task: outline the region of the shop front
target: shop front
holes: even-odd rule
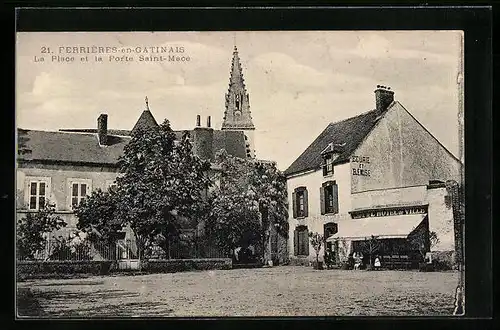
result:
[[[417,268],[423,257],[429,249],[428,235],[429,231],[428,217],[425,206],[413,206],[404,208],[389,208],[351,212],[351,218],[338,223],[338,231],[326,239],[327,243],[331,244],[333,256],[339,265],[354,263],[353,256],[361,260],[361,268],[372,265],[377,256],[381,262],[383,268],[396,269],[402,268],[409,269]]]

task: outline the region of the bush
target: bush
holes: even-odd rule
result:
[[[343,262],[340,267],[341,270],[350,270],[351,268],[350,263],[348,262]]]
[[[25,217],[17,221],[16,236],[16,252],[18,260],[34,260],[37,253],[44,250],[46,242],[45,234],[66,226],[66,222],[55,214],[55,205],[47,201],[46,201],[45,206],[36,212],[28,212]]]
[[[16,264],[18,280],[33,278],[44,277],[58,277],[62,275],[83,274],[104,275],[108,274],[112,269],[113,261],[100,261],[87,260],[83,261],[21,261]]]
[[[454,251],[436,251],[432,253],[433,265],[435,270],[438,271],[446,271],[455,269],[456,265],[454,255]]]

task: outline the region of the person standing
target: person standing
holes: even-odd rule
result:
[[[374,264],[375,270],[379,270],[381,266],[381,264],[379,256],[376,256],[375,261],[374,259]]]

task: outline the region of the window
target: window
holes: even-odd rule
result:
[[[323,176],[328,176],[333,174],[334,173],[333,160],[333,155],[331,154],[327,154],[329,155],[324,156],[323,170]]]
[[[293,203],[292,201],[293,213],[293,217],[296,218],[300,218],[307,217],[308,215],[308,196],[306,187],[300,187],[295,189],[292,195]]]
[[[45,206],[48,187],[47,183],[42,181],[30,181],[29,186],[29,210],[37,210],[41,209]]]
[[[91,185],[92,181],[90,179],[72,178],[67,179],[68,187],[68,205],[70,209],[71,209],[79,205],[84,198],[91,193],[92,189]]]
[[[294,255],[299,256],[308,256],[309,254],[309,243],[308,230],[307,226],[297,226],[294,232]]]
[[[85,183],[74,183],[72,184],[71,203],[72,207],[78,206],[80,204],[81,200],[85,198],[87,194],[87,184]]]
[[[324,183],[320,189],[321,214],[338,214],[338,187],[335,181],[330,181]]]
[[[337,223],[331,222],[324,224],[324,236],[325,240],[329,237],[337,233],[338,231],[338,227]]]

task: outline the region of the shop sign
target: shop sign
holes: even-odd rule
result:
[[[352,218],[355,219],[371,217],[382,217],[387,216],[406,215],[419,214],[423,214],[427,213],[427,207],[418,207],[403,208],[393,209],[373,210],[356,212],[356,213],[352,212]]]
[[[357,176],[370,176],[370,157],[366,156],[361,156],[353,155],[351,158],[351,165],[352,175]]]

